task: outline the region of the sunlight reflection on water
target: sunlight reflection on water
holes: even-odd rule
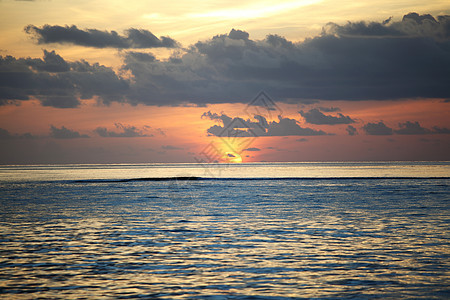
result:
[[[174,190],[171,182],[9,182],[1,184],[0,241],[0,293],[9,299],[62,298],[115,298],[204,299],[214,295],[232,299],[347,298],[448,298],[449,266],[449,179],[305,180],[247,180],[179,182]],[[179,199],[191,199],[188,204]]]
[[[39,181],[72,180],[115,179],[177,177],[183,175],[203,177],[224,178],[281,178],[285,177],[314,178],[370,177],[450,177],[450,162],[317,162],[309,163],[301,162],[299,163],[253,163],[231,164],[199,164],[191,163],[157,164],[108,164],[88,165],[84,164],[66,165],[4,166],[0,166],[0,181]]]

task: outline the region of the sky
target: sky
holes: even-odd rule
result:
[[[349,161],[450,160],[450,1],[334,1],[322,0],[278,1],[80,1],[48,0],[22,1],[0,0],[0,164],[121,163],[169,163],[173,162],[226,163],[278,161]]]

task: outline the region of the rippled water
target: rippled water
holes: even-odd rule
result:
[[[63,299],[102,298],[211,299],[369,298],[449,298],[450,236],[449,178],[348,178],[272,179],[268,178],[247,180],[240,178],[186,181],[91,181],[81,180],[4,180],[0,182],[0,297],[11,299],[59,298]]]

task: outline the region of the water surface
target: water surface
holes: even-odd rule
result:
[[[71,299],[151,298],[162,299],[216,299],[391,298],[449,299],[449,287],[449,163],[306,163],[302,164],[270,164],[223,166],[207,179],[155,181],[120,181],[116,179],[192,176],[206,177],[202,166],[193,164],[145,165],[0,166],[0,294],[6,299]]]

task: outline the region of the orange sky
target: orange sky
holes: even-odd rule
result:
[[[36,157],[54,147],[54,157],[63,162],[67,159],[73,162],[163,162],[167,161],[180,162],[194,162],[205,158],[200,153],[212,142],[225,153],[231,150],[223,146],[222,138],[207,136],[207,129],[218,122],[202,118],[202,114],[207,111],[226,114],[230,116],[248,118],[244,111],[246,104],[219,104],[206,107],[160,107],[140,105],[135,106],[115,103],[109,106],[99,106],[93,101],[87,101],[78,109],[61,109],[42,106],[35,101],[27,101],[18,106],[5,106],[0,111],[0,127],[16,134],[28,133],[42,138],[28,141],[20,141],[27,149],[27,145],[35,149]],[[320,129],[335,136],[316,136],[256,137],[247,148],[256,148],[260,151],[244,151],[238,148],[234,149],[242,156],[243,162],[267,161],[380,160],[406,160],[429,159],[430,153],[437,159],[446,159],[449,143],[447,135],[377,136],[369,136],[364,134],[362,127],[365,123],[384,121],[389,127],[397,128],[399,123],[411,120],[418,121],[423,127],[430,128],[434,126],[445,127],[449,122],[449,105],[441,100],[421,100],[352,102],[348,101],[323,101],[308,105],[295,105],[279,104],[283,112],[283,117],[295,118],[302,127]],[[344,115],[348,115],[356,121],[353,125],[358,131],[358,135],[350,136],[345,132],[346,125],[317,125],[307,124],[297,111],[301,109],[306,110],[314,107],[339,107]],[[118,131],[114,123],[135,126],[152,137],[108,138],[100,137],[93,130],[98,127],[105,127],[113,131]],[[48,137],[51,125],[58,128],[64,127],[92,137],[70,140],[56,140]],[[51,161],[51,154],[44,162]]]
[[[254,70],[258,67],[270,69],[286,56],[293,56],[293,65],[304,63],[300,71],[312,69],[320,73],[326,63],[331,64],[331,71],[347,67],[326,60],[327,50],[320,52],[307,52],[327,42],[321,30],[332,21],[337,31],[328,37],[347,37],[351,25],[363,20],[369,31],[371,22],[375,22],[387,30],[402,28],[402,16],[411,12],[436,16],[450,14],[450,4],[446,1],[360,1],[356,6],[354,1],[309,0],[291,1],[197,1],[189,3],[174,0],[170,4],[159,1],[83,1],[77,3],[37,1],[0,1],[0,56],[9,55],[17,61],[29,57],[27,64],[32,64],[32,59],[43,61],[43,50],[70,63],[86,60],[93,70],[102,66],[120,79],[138,87],[136,94],[125,94],[124,99],[107,105],[100,103],[98,94],[84,100],[76,93],[80,106],[61,108],[54,104],[43,106],[40,91],[33,95],[30,88],[24,90],[32,99],[25,101],[10,98],[0,99],[0,164],[34,163],[195,162],[201,159],[202,151],[212,143],[224,154],[221,159],[246,162],[267,161],[408,160],[450,160],[450,104],[445,93],[426,90],[430,97],[414,96],[389,98],[380,93],[382,100],[359,99],[355,96],[350,100],[318,100],[334,98],[322,91],[329,89],[339,91],[339,83],[346,84],[346,77],[340,81],[339,75],[321,88],[305,91],[319,80],[304,78],[305,97],[289,101],[290,95],[272,99],[281,109],[281,118],[295,119],[299,127],[327,133],[322,135],[259,136],[244,148],[238,146],[224,147],[225,139],[207,133],[213,125],[226,127],[223,122],[201,116],[206,113],[249,119],[246,109],[252,99],[248,91],[280,95],[291,87],[280,70],[280,80],[275,84]],[[74,26],[81,31],[95,30],[108,34],[113,31],[123,40],[132,40],[125,35],[130,28],[151,31],[156,39],[169,36],[178,43],[176,47],[132,48],[99,47],[64,41],[39,44],[38,37],[24,31],[29,24],[43,30],[45,24],[52,26]],[[319,125],[308,122],[298,111],[307,113],[318,109],[327,117],[348,117],[355,122],[346,124]],[[244,75],[239,86],[239,64],[233,65],[234,47],[243,47],[242,55],[251,68],[242,70],[261,78]],[[284,52],[264,39],[271,34],[281,37],[282,41],[297,43],[298,52]],[[391,135],[372,135],[366,128],[380,122],[393,131]],[[405,122],[418,123],[423,133],[403,135],[400,130]],[[131,63],[132,53],[151,54],[155,61]],[[17,82],[0,84],[0,96],[9,94]],[[169,63],[171,56],[182,60],[181,72]],[[150,103],[139,93],[157,90]],[[243,38],[231,37],[231,28],[241,29],[238,34],[248,34]],[[6,83],[11,70],[5,67],[0,71]],[[390,75],[374,69],[381,82]],[[210,85],[218,89],[218,99],[212,99]],[[38,66],[27,66],[35,75],[41,71]],[[71,138],[59,137],[52,130],[69,134]],[[414,90],[419,80],[411,83],[405,90]],[[414,75],[417,70],[406,64],[405,69]],[[127,130],[141,137],[124,137]],[[422,74],[424,80],[439,71]],[[440,36],[425,32],[441,43]],[[420,50],[412,61],[421,61]],[[223,104],[204,104],[204,99]],[[355,135],[349,135],[349,125],[354,128]],[[376,40],[369,36],[364,42],[372,43]],[[268,122],[279,122],[275,114]],[[184,106],[176,97],[186,98]],[[450,53],[442,52],[444,62]],[[394,53],[395,60],[401,60],[402,56]],[[48,72],[49,79],[59,73]],[[99,136],[102,129],[109,137]],[[365,88],[364,84],[359,83],[356,88]],[[353,53],[354,58],[365,53]],[[291,77],[300,76],[297,70]],[[445,81],[445,73],[438,81]],[[367,75],[373,76],[368,66]],[[197,78],[210,80],[196,82]],[[261,47],[250,53],[254,46]],[[325,108],[338,108],[332,112]],[[208,54],[215,59],[208,61]],[[418,18],[418,26],[423,25]]]

